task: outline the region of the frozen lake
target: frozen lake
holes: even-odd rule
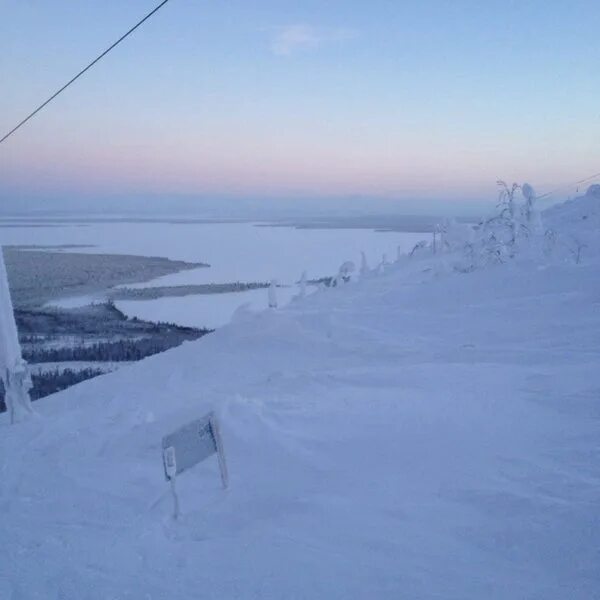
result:
[[[158,256],[177,260],[208,263],[210,267],[177,272],[137,286],[144,287],[237,282],[265,282],[275,278],[279,284],[293,286],[304,270],[310,279],[335,275],[341,263],[350,259],[359,265],[361,251],[365,252],[371,266],[377,264],[385,252],[390,260],[395,260],[398,247],[407,252],[427,234],[407,232],[379,232],[368,229],[299,229],[291,227],[273,227],[250,223],[210,223],[122,222],[76,224],[55,222],[50,225],[39,223],[26,226],[0,228],[0,241],[4,244],[65,245],[92,245],[87,248],[76,248],[80,252]],[[138,300],[118,301],[117,305],[128,315],[153,320],[169,321],[184,325],[218,327],[228,322],[236,308],[245,303],[256,309],[266,308],[268,291],[260,289],[243,292]],[[278,288],[278,303],[285,304],[297,291],[294,287]],[[71,306],[85,302],[91,298],[65,298],[63,305]]]

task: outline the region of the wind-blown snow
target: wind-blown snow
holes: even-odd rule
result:
[[[37,403],[40,418],[12,427],[0,419],[1,503],[0,598],[166,598],[267,598],[582,599],[596,598],[600,587],[600,402],[600,257],[598,200],[590,197],[548,211],[545,224],[558,232],[555,253],[545,261],[525,256],[500,265],[457,274],[449,256],[407,259],[353,283],[318,292],[278,310],[237,312],[233,322],[208,336],[109,375],[76,386]],[[230,471],[230,490],[221,490],[215,461],[208,461],[178,479],[183,519],[170,521],[170,498],[162,473],[160,437],[213,408],[219,417]],[[575,237],[587,245],[578,264],[563,241]]]

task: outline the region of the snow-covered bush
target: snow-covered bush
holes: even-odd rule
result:
[[[418,258],[430,254],[429,250],[429,246],[427,242],[421,239],[412,249],[409,254],[409,258]]]
[[[497,183],[500,188],[496,214],[489,218],[482,220],[474,230],[474,239],[467,241],[463,247],[463,262],[460,270],[469,271],[481,266],[502,263],[514,257],[516,252],[519,239],[528,238],[533,228],[534,211],[533,206],[535,195],[533,188],[528,184],[521,185],[514,183],[510,186],[500,179]],[[525,201],[521,207],[517,206],[516,192],[521,190]]]
[[[435,254],[442,252],[452,252],[461,249],[467,243],[471,242],[473,237],[473,228],[471,225],[457,222],[456,219],[445,219],[434,227],[433,234],[433,239],[431,247],[432,253]]]
[[[448,223],[445,239],[446,241],[446,245],[451,249],[459,248],[472,241],[474,232],[471,224],[457,222],[455,219],[451,219]]]
[[[545,235],[540,215],[535,206],[536,195],[533,187],[527,183],[520,185],[516,183],[509,185],[503,181],[498,181],[499,193],[496,214],[481,221],[472,231],[472,237],[462,244],[462,259],[457,266],[457,271],[468,272],[483,266],[503,263],[513,258],[518,254],[534,258],[550,254],[556,241],[554,234]],[[522,198],[520,202],[517,194],[520,190]]]
[[[546,260],[554,260],[579,263],[589,260],[592,256],[600,254],[600,184],[593,184],[588,187],[585,194],[570,200],[562,204],[557,204],[545,210],[542,216],[543,255]]]
[[[333,283],[334,287],[350,281],[351,275],[356,269],[354,262],[350,261],[345,261],[340,267],[336,276]]]
[[[515,195],[520,188],[518,184],[514,183],[510,186],[501,179],[497,183],[500,189],[498,203],[499,214],[494,218],[496,232],[494,238],[503,245],[506,252],[511,258],[514,254],[514,248],[519,232],[519,225],[520,225],[516,208]]]
[[[409,254],[410,259],[435,260],[429,269],[438,274],[445,271],[440,267],[443,261],[445,269],[466,273],[477,269],[504,263],[514,259],[537,262],[564,261],[579,264],[595,253],[600,253],[600,183],[589,187],[585,195],[563,204],[545,210],[543,214],[537,209],[535,188],[528,183],[521,184],[498,181],[499,192],[496,210],[493,215],[481,220],[475,227],[448,219],[444,220],[433,229],[432,243],[419,242]]]
[[[594,184],[589,186],[586,192],[586,196],[592,197],[600,199],[600,184]]]

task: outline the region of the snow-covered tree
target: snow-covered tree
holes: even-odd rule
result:
[[[269,286],[268,291],[268,303],[269,307],[274,309],[278,307],[277,294],[276,290],[277,286],[277,281],[274,279],[272,279]]]
[[[567,241],[567,246],[574,260],[575,264],[579,264],[581,262],[582,252],[584,248],[587,248],[587,245],[580,240],[575,236],[571,236],[568,242]]]
[[[377,269],[378,273],[382,273],[385,271],[386,267],[390,264],[386,253],[383,253],[382,256],[381,261],[378,266]]]
[[[412,258],[418,257],[428,246],[427,242],[423,240],[421,240],[415,245],[409,254],[409,257]]]
[[[298,295],[302,298],[306,297],[307,276],[307,272],[303,271],[300,279],[299,286],[300,290]]]
[[[361,277],[364,277],[368,275],[370,271],[367,260],[366,255],[364,251],[361,251],[361,260],[360,273]]]
[[[397,251],[396,262],[398,263],[402,261],[404,257],[404,254],[402,246],[398,245],[397,247]]]
[[[519,184],[513,183],[510,187],[503,179],[496,182],[500,189],[499,193],[498,206],[500,210],[498,217],[499,223],[507,229],[508,233],[507,245],[510,256],[514,256],[514,246],[518,235],[519,225],[517,218],[517,214],[515,200],[515,194],[520,188]]]
[[[521,191],[524,198],[525,202],[522,208],[522,220],[525,226],[525,232],[528,236],[531,235],[539,236],[542,232],[542,225],[540,213],[536,209],[535,204],[536,194],[534,189],[529,183],[524,183],[521,187]]]
[[[432,250],[433,254],[437,254],[438,250],[438,240],[440,233],[440,225],[436,224],[433,229],[432,236]]]
[[[528,183],[524,183],[521,187],[521,191],[525,200],[524,213],[528,223],[531,221],[531,217],[533,210],[533,206],[535,198],[535,192],[532,186]]]
[[[586,196],[598,198],[600,198],[600,184],[593,184],[588,187],[588,188],[586,192]]]
[[[442,222],[437,225],[438,241],[436,251],[444,252],[450,247],[446,238],[449,226],[449,220],[445,218]]]
[[[0,378],[3,384],[5,393],[5,404],[10,415],[11,423],[13,423],[23,416],[33,413],[29,392],[32,385],[26,362],[23,360],[14,315],[4,260],[2,247],[0,245]]]
[[[334,286],[337,286],[343,283],[347,283],[350,279],[351,275],[356,269],[354,262],[350,261],[345,261],[340,267],[336,276],[333,283]]]
[[[548,258],[552,254],[556,246],[557,240],[557,234],[553,229],[549,229],[544,232],[543,252]]]
[[[474,253],[469,249],[469,253],[474,255],[474,266],[501,263],[515,255],[515,246],[520,229],[520,216],[516,206],[515,194],[522,187],[515,183],[510,186],[500,179],[497,183],[500,189],[498,198],[497,211],[495,215],[480,222],[476,229],[476,241],[474,245]]]

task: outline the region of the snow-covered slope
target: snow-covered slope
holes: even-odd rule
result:
[[[546,260],[520,259],[466,273],[453,272],[451,256],[405,260],[361,281],[317,293],[282,310],[238,315],[235,322],[211,335],[115,373],[81,384],[36,404],[41,418],[12,427],[0,418],[1,509],[0,598],[130,599],[246,598],[592,599],[600,595],[600,278],[598,200],[589,198],[548,211],[546,224],[558,232],[557,247],[569,236],[580,236],[586,247],[577,264],[571,250],[557,251]],[[230,472],[230,490],[220,490],[216,462],[210,459],[178,480],[183,517],[177,522],[170,520],[171,500],[162,474],[160,437],[212,408],[219,415]]]

